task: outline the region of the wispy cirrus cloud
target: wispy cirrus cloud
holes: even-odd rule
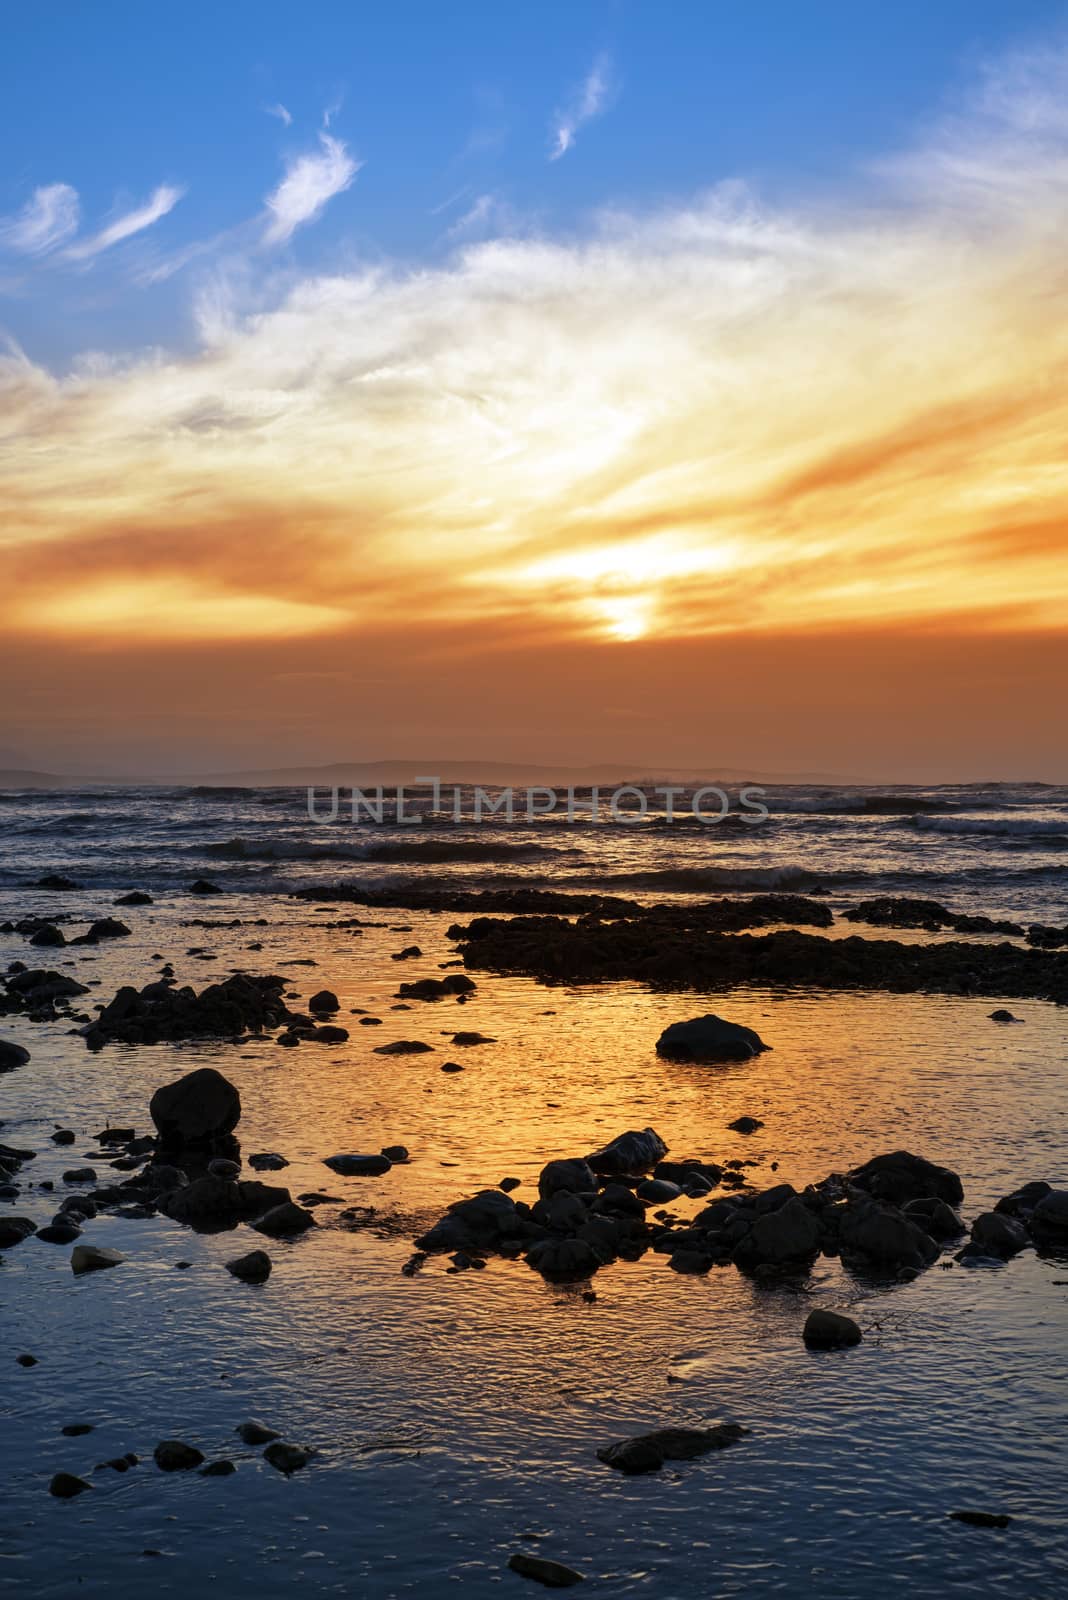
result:
[[[555,112],[551,128],[551,144],[549,160],[558,160],[572,148],[579,129],[602,113],[606,109],[613,91],[612,64],[608,55],[602,54],[596,58],[581,87],[566,107]]]
[[[162,184],[157,187],[145,204],[121,215],[112,222],[85,240],[70,245],[64,253],[69,260],[88,261],[127,239],[151,227],[169,213],[186,193],[184,187]]]
[[[280,102],[270,105],[264,106],[264,113],[277,119],[287,128],[292,125],[293,119],[292,114],[284,104]]]
[[[0,219],[0,247],[23,254],[37,256],[46,254],[67,240],[77,231],[80,212],[79,195],[70,184],[59,182],[37,188],[22,210],[16,215]]]
[[[345,144],[324,131],[319,137],[319,151],[300,155],[290,162],[280,183],[266,199],[268,219],[263,237],[266,244],[286,243],[298,228],[318,219],[330,200],[350,187],[363,164],[351,157]]]

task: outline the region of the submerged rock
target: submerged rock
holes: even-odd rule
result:
[[[583,1575],[553,1560],[530,1555],[523,1552],[516,1552],[509,1558],[508,1567],[521,1575],[531,1578],[547,1587],[567,1587],[583,1581]]]
[[[70,1260],[72,1270],[75,1275],[81,1275],[114,1267],[122,1263],[125,1259],[118,1251],[89,1245],[75,1245]]]
[[[177,988],[164,978],[137,989],[124,985],[85,1032],[86,1044],[97,1050],[112,1041],[143,1045],[162,1041],[204,1038],[234,1038],[299,1021],[283,1002],[284,979],[276,976],[255,977],[240,972],[197,993],[191,986]]]
[[[26,1064],[30,1059],[30,1052],[22,1046],[10,1041],[0,1039],[0,1072],[7,1072]]]
[[[422,1041],[414,1040],[398,1040],[386,1045],[374,1047],[374,1053],[385,1055],[398,1055],[417,1054],[430,1052],[434,1048]]]
[[[770,1048],[755,1031],[712,1014],[707,1014],[696,1018],[671,1024],[661,1034],[656,1043],[657,1053],[663,1057],[686,1061],[723,1061],[746,1060]]]
[[[278,1441],[268,1445],[264,1453],[264,1459],[278,1471],[287,1476],[303,1468],[311,1460],[314,1451]]]
[[[58,1472],[52,1478],[49,1485],[49,1493],[54,1497],[62,1499],[69,1499],[77,1496],[93,1487],[91,1483],[84,1479],[66,1472]]]
[[[1032,1241],[1027,1229],[1021,1222],[1003,1213],[991,1211],[980,1214],[972,1224],[971,1235],[972,1244],[987,1254],[1007,1260],[1030,1246]]]
[[[657,1470],[668,1460],[689,1460],[732,1445],[745,1436],[748,1430],[736,1423],[722,1423],[709,1428],[667,1428],[636,1436],[598,1449],[596,1453],[599,1460],[627,1474],[634,1474]]]
[[[803,1336],[805,1344],[812,1348],[825,1349],[835,1349],[855,1346],[862,1341],[862,1331],[858,1324],[849,1316],[829,1309],[815,1308],[810,1313],[804,1325]]]
[[[245,1283],[258,1284],[266,1282],[271,1273],[272,1265],[269,1255],[263,1250],[255,1250],[226,1263],[226,1270],[234,1277]]]
[[[177,1440],[164,1440],[157,1444],[153,1452],[154,1460],[161,1471],[169,1472],[190,1470],[202,1464],[205,1458],[202,1452],[197,1448]]]
[[[324,1159],[324,1164],[340,1175],[353,1176],[376,1176],[385,1174],[392,1169],[393,1162],[384,1154],[340,1154]]]
[[[234,1430],[246,1445],[253,1446],[265,1445],[280,1438],[280,1434],[257,1420],[250,1420],[240,1425]]]
[[[270,1209],[252,1224],[255,1230],[272,1237],[284,1237],[299,1234],[317,1225],[312,1213],[291,1201],[287,1201]]]

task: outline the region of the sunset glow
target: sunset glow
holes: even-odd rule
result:
[[[462,631],[466,659],[524,646],[602,653],[639,642],[673,648],[730,638],[766,641],[876,632],[902,639],[949,629],[978,653],[993,635],[1061,638],[1068,616],[1065,564],[1068,334],[1058,308],[1068,207],[1068,128],[1061,109],[1067,57],[1050,48],[989,65],[950,110],[931,116],[906,147],[842,175],[837,191],[786,202],[731,174],[710,173],[702,192],[654,207],[590,211],[580,228],[556,235],[536,217],[482,207],[477,238],[458,237],[432,261],[381,260],[352,246],[326,268],[272,267],[270,252],[333,206],[357,206],[364,166],[339,135],[325,133],[288,167],[257,222],[220,242],[146,256],[143,235],[193,206],[196,192],[174,185],[103,234],[74,235],[78,200],[53,187],[4,220],[6,294],[15,306],[37,272],[102,292],[95,258],[127,240],[126,281],[172,283],[187,322],[142,348],[135,338],[49,362],[11,335],[2,361],[0,486],[4,501],[0,617],[10,648],[63,650],[52,662],[77,699],[79,651],[170,652],[168,672],[206,640],[259,650],[257,670],[295,671],[294,642],[332,640],[349,652]],[[560,118],[552,167],[573,159],[583,122],[608,104],[604,85]]]

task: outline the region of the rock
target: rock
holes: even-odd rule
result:
[[[421,949],[417,944],[402,948],[399,952],[392,953],[392,959],[398,961],[421,957],[423,953]]]
[[[190,986],[176,987],[164,979],[145,985],[140,991],[124,985],[101,1012],[97,1020],[84,1030],[87,1047],[96,1050],[113,1041],[137,1044],[153,1044],[161,1041],[206,1038],[237,1038],[247,1033],[259,1034],[276,1027],[301,1020],[287,1009],[283,995],[286,980],[276,976],[256,977],[238,973],[197,993]]]
[[[473,1031],[462,1031],[453,1034],[450,1041],[454,1044],[463,1047],[471,1047],[482,1044],[497,1042],[495,1038]]]
[[[446,1062],[441,1065],[440,1071],[451,1074],[464,1072],[465,1068],[461,1064],[453,1062]]]
[[[1063,1241],[1068,1232],[1068,1190],[1052,1190],[1035,1204],[1032,1216],[1032,1221],[1036,1235],[1044,1241]]]
[[[581,1239],[561,1238],[549,1238],[535,1243],[526,1256],[526,1263],[548,1280],[562,1282],[582,1280],[594,1274],[602,1264],[600,1259],[591,1246]]]
[[[374,1048],[374,1053],[386,1055],[400,1055],[426,1053],[434,1048],[422,1041],[412,1040],[398,1040],[386,1045]]]
[[[202,879],[198,879],[190,886],[189,893],[202,896],[220,894],[224,892],[220,887],[212,882]]]
[[[140,906],[154,904],[153,897],[146,892],[134,890],[117,897],[113,903],[117,906]]]
[[[454,1203],[443,1217],[427,1232],[415,1241],[416,1247],[429,1253],[449,1252],[457,1249],[475,1252],[480,1248],[497,1246],[504,1240],[524,1237],[524,1225],[514,1202],[504,1193],[498,1189],[481,1191],[472,1197]]]
[[[1002,1213],[991,1211],[980,1214],[972,1224],[971,1240],[985,1252],[1006,1260],[1030,1246],[1031,1238],[1026,1228],[1017,1220]]]
[[[850,1181],[876,1198],[898,1206],[910,1201],[932,1196],[942,1199],[952,1207],[963,1201],[963,1187],[959,1176],[951,1170],[905,1151],[897,1151],[875,1157],[849,1173]]]
[[[155,1091],[150,1103],[150,1114],[164,1146],[213,1145],[233,1132],[241,1117],[240,1097],[237,1088],[213,1068],[204,1066]]]
[[[938,1255],[938,1246],[932,1237],[895,1207],[872,1204],[847,1206],[839,1219],[839,1234],[843,1252],[851,1252],[865,1258],[869,1263],[883,1268],[919,1270],[931,1263]]]
[[[92,1484],[83,1478],[64,1472],[58,1472],[52,1478],[49,1485],[49,1493],[56,1498],[67,1499],[73,1498],[92,1488]]]
[[[997,1212],[1009,1215],[1027,1223],[1040,1202],[1053,1192],[1049,1184],[1041,1180],[1027,1183],[998,1201],[995,1207]]]
[[[70,1262],[74,1275],[81,1275],[114,1267],[126,1260],[118,1251],[89,1245],[76,1245],[72,1251]]]
[[[58,927],[50,924],[44,924],[33,933],[28,942],[31,946],[44,948],[65,946],[67,942],[63,933]]]
[[[68,1184],[94,1183],[97,1178],[97,1172],[91,1167],[70,1169],[63,1172],[62,1177],[63,1181]]]
[[[164,1193],[159,1200],[159,1209],[173,1220],[203,1231],[215,1231],[235,1226],[242,1221],[250,1221],[289,1201],[290,1195],[288,1189],[251,1180],[238,1182],[206,1174],[181,1187]]]
[[[702,1275],[710,1270],[715,1259],[712,1255],[697,1249],[683,1248],[674,1251],[668,1258],[668,1268],[681,1274]]]
[[[475,982],[463,974],[456,973],[442,979],[426,978],[410,983],[401,983],[395,998],[435,1001],[452,996],[466,995],[476,989]]]
[[[588,1162],[582,1159],[556,1159],[548,1163],[542,1168],[538,1181],[539,1196],[543,1199],[549,1199],[556,1191],[565,1190],[576,1194],[596,1192],[597,1178]]]
[[[346,1042],[350,1036],[348,1030],[338,1025],[323,1025],[316,1028],[310,1036],[314,1041],[323,1044],[336,1044]]]
[[[311,1212],[290,1201],[273,1207],[252,1224],[255,1230],[272,1237],[283,1237],[297,1234],[316,1226],[316,1221]]]
[[[81,888],[80,884],[63,875],[57,874],[48,874],[34,882],[30,887],[53,891],[71,891]]]
[[[78,1437],[86,1435],[93,1431],[94,1425],[85,1423],[65,1424],[60,1431],[63,1436],[70,1437]]]
[[[255,1420],[250,1420],[238,1426],[235,1431],[244,1443],[250,1446],[265,1445],[280,1438],[280,1433]]]
[[[340,1008],[340,1004],[336,995],[331,991],[323,989],[311,997],[308,1003],[309,1010],[313,1012],[326,1012],[330,1013],[337,1012]]]
[[[28,1050],[19,1045],[7,1040],[0,1040],[0,1072],[7,1072],[25,1064],[30,1060],[30,1054]]]
[[[902,1209],[904,1215],[914,1222],[938,1242],[947,1242],[959,1237],[965,1231],[964,1226],[957,1214],[945,1201],[932,1197],[908,1202]]]
[[[710,1014],[671,1024],[661,1034],[656,1043],[657,1053],[666,1058],[687,1061],[725,1061],[749,1059],[769,1048],[755,1031]]]
[[[742,1115],[727,1125],[729,1129],[744,1135],[749,1135],[764,1127],[764,1122],[749,1115]]]
[[[756,1216],[751,1229],[735,1250],[734,1261],[746,1266],[807,1260],[819,1252],[822,1235],[818,1219],[795,1194],[777,1208]]]
[[[81,1235],[81,1229],[73,1220],[59,1219],[39,1229],[35,1236],[38,1240],[49,1243],[65,1245],[71,1243]]]
[[[203,1453],[197,1448],[177,1440],[165,1440],[157,1444],[153,1452],[154,1460],[161,1471],[169,1472],[190,1470],[201,1465],[205,1459]]]
[[[583,1581],[583,1575],[555,1561],[527,1554],[523,1552],[514,1552],[510,1558],[508,1564],[509,1568],[521,1575],[531,1578],[547,1587],[567,1587]]]
[[[508,1193],[513,1191],[521,1186],[521,1180],[514,1177],[506,1177],[499,1181],[498,1187],[504,1192]]]
[[[1000,1007],[989,1014],[989,1019],[999,1023],[1013,1023],[1021,1021],[1009,1010]]]
[[[684,1428],[668,1428],[633,1437],[598,1449],[597,1456],[604,1463],[630,1474],[658,1470],[666,1460],[689,1460],[734,1444],[749,1431],[735,1423],[725,1423],[702,1429]]]
[[[236,1467],[233,1461],[226,1459],[220,1459],[199,1469],[199,1475],[206,1477],[220,1477],[232,1475],[236,1472]]]
[[[266,1170],[271,1171],[285,1169],[289,1164],[288,1160],[280,1154],[273,1152],[264,1152],[251,1155],[248,1160],[249,1166],[254,1170],[261,1171]]]
[[[651,1171],[667,1152],[668,1147],[654,1130],[647,1128],[640,1132],[630,1131],[619,1136],[587,1158],[589,1165],[596,1174],[614,1176],[640,1175]]]
[[[224,1158],[215,1158],[208,1163],[207,1171],[210,1176],[231,1181],[239,1179],[241,1170],[240,1163]]]
[[[815,1308],[810,1312],[803,1329],[803,1340],[810,1348],[834,1349],[854,1346],[862,1341],[862,1330],[853,1319],[841,1313],[821,1308]]]
[[[12,1248],[37,1231],[37,1225],[28,1217],[12,1215],[10,1216],[0,1216],[0,1249]]]
[[[410,1158],[410,1154],[407,1148],[402,1145],[393,1145],[384,1148],[381,1152],[381,1156],[394,1163],[403,1163],[408,1162]]]
[[[383,1154],[340,1154],[324,1159],[324,1164],[340,1175],[353,1176],[374,1176],[381,1175],[391,1170],[393,1162]]]
[[[995,1513],[979,1510],[964,1509],[948,1513],[950,1519],[975,1527],[1002,1529],[1010,1525],[1012,1518],[1009,1514]]]
[[[76,1138],[74,1131],[69,1129],[58,1129],[50,1136],[52,1142],[60,1146],[66,1146],[74,1143]]]
[[[121,920],[110,918],[103,918],[93,922],[86,936],[86,942],[96,942],[100,940],[129,936],[131,932],[130,928]]]
[[[233,1276],[243,1282],[257,1284],[267,1281],[272,1269],[271,1259],[265,1251],[255,1250],[226,1263],[226,1270]]]
[[[640,1183],[635,1192],[638,1198],[647,1204],[665,1204],[681,1197],[683,1192],[678,1184],[661,1179],[651,1178]]]
[[[38,1364],[38,1358],[28,1353],[22,1353],[16,1357],[17,1364],[25,1368],[30,1368]]]
[[[264,1453],[264,1459],[277,1470],[287,1476],[303,1468],[312,1457],[313,1451],[278,1441],[268,1445]]]

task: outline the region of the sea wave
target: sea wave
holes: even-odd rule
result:
[[[1068,837],[1068,818],[1059,819],[1012,817],[947,817],[915,816],[909,819],[911,825],[921,830],[952,834],[969,834],[1044,839],[1061,836]]]
[[[348,846],[343,844],[320,845],[314,842],[291,839],[257,842],[238,837],[192,848],[194,853],[231,861],[295,862],[342,861],[394,864],[489,863],[546,860],[581,856],[585,853],[576,848],[561,849],[535,843],[518,843],[501,840],[464,840],[458,839],[400,840]]]

